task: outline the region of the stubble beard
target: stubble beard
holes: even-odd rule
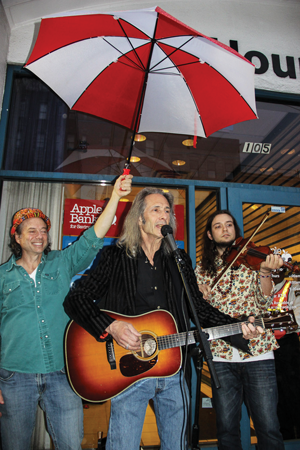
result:
[[[230,247],[234,244],[235,240],[235,239],[228,242],[222,242],[216,243],[214,240],[216,247],[216,249],[221,252],[221,254],[227,253]]]

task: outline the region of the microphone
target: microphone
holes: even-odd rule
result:
[[[170,248],[171,252],[174,252],[179,249],[178,248],[176,244],[175,240],[173,236],[173,230],[171,226],[169,225],[164,225],[163,227],[162,225],[161,232],[162,234],[168,243],[168,244]]]

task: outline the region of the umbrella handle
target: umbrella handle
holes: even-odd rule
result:
[[[125,167],[123,170],[123,174],[121,175],[129,175],[130,173],[130,167]],[[123,191],[125,190],[121,189],[119,190]],[[122,181],[124,178],[126,177],[122,178]]]

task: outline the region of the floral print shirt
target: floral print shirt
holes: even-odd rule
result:
[[[269,296],[265,296],[262,292],[261,287],[259,273],[248,268],[242,264],[235,270],[229,270],[212,292],[211,298],[207,300],[212,306],[233,317],[238,317],[244,315],[248,316],[251,314],[258,316],[267,310],[271,305],[273,298],[273,293]],[[267,330],[257,338],[249,340],[249,350],[253,356],[258,356],[270,351],[274,350],[279,347],[275,338],[271,330]],[[213,356],[217,356],[228,360],[232,360],[232,346],[222,339],[210,341]],[[201,261],[195,270],[198,285],[205,284],[211,285],[215,277],[202,270]],[[217,257],[217,276],[221,272],[224,267],[221,258]],[[249,354],[239,350],[239,355],[243,361],[252,357]]]

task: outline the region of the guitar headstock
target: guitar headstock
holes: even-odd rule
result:
[[[272,310],[267,312],[262,315],[263,322],[266,329],[278,330],[290,332],[294,331],[298,329],[298,325],[295,318],[293,310],[280,311],[276,310]]]

